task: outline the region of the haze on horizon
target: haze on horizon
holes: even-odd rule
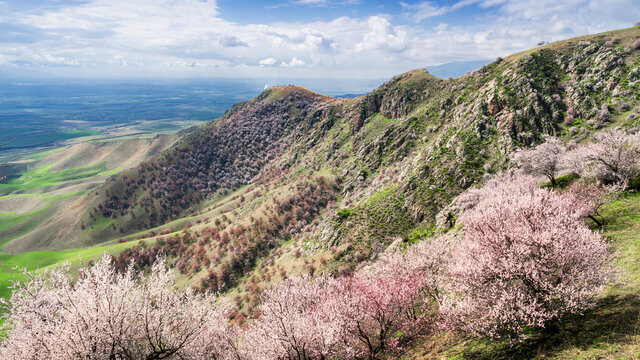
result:
[[[592,0],[459,0],[455,1],[275,0],[262,1],[236,0],[4,0],[0,5],[0,77],[159,78],[173,77],[342,78],[377,78],[388,77],[411,69],[451,62],[490,59],[534,47],[541,41],[551,42],[576,36],[632,26],[640,17],[640,9],[635,0],[596,1]]]

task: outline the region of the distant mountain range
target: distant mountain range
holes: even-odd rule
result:
[[[432,66],[426,66],[427,70],[433,75],[437,77],[445,79],[451,77],[455,77],[454,78],[465,75],[466,73],[471,71],[476,70],[487,64],[492,62],[492,60],[476,60],[472,61],[462,61],[446,63],[438,65]]]

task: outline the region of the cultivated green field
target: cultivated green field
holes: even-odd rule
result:
[[[25,278],[20,269],[25,268],[30,271],[47,268],[53,266],[61,265],[68,262],[72,268],[78,268],[86,265],[88,261],[100,259],[105,254],[115,254],[124,249],[139,244],[133,240],[133,242],[65,251],[42,251],[28,252],[17,255],[0,254],[0,297],[7,298],[11,295],[11,281],[22,280]]]
[[[10,143],[5,146],[7,148],[26,148],[33,147],[44,144],[50,144],[71,139],[96,135],[100,134],[102,132],[95,130],[74,130],[70,131],[54,132],[52,133],[39,135],[36,137],[21,137]],[[9,135],[20,135],[19,131]]]
[[[11,179],[5,182],[0,183],[0,194],[4,195],[38,189],[48,189],[65,184],[72,181],[77,181],[86,180],[95,177],[112,175],[118,173],[121,169],[115,169],[107,170],[106,164],[104,162],[84,167],[73,168],[55,172],[51,170],[53,165],[46,166],[34,169],[30,169],[17,178]]]

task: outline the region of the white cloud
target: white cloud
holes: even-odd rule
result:
[[[369,30],[363,37],[360,43],[356,44],[356,50],[362,51],[367,50],[385,50],[393,52],[399,52],[406,49],[408,40],[408,32],[392,26],[390,22],[386,18],[379,16],[372,16],[367,21],[367,23]]]
[[[411,5],[404,3],[400,14],[380,14],[366,17],[340,16],[331,20],[305,21],[297,19],[267,24],[241,24],[226,20],[218,9],[216,1],[188,0],[86,0],[57,6],[25,8],[19,13],[11,13],[11,7],[0,8],[0,24],[29,31],[33,40],[19,43],[0,36],[0,66],[22,67],[26,73],[34,67],[56,66],[57,71],[64,71],[64,65],[88,67],[95,72],[161,74],[171,68],[170,74],[205,74],[213,76],[228,76],[241,73],[247,76],[272,76],[273,70],[266,67],[279,65],[278,74],[299,76],[368,77],[390,76],[411,69],[451,61],[490,59],[533,47],[541,40],[553,41],[574,36],[630,26],[640,18],[640,9],[634,0],[611,0],[607,2],[592,0],[464,0],[441,5],[434,1],[424,1]],[[443,15],[454,16],[458,10],[471,5],[484,10],[460,21],[444,20]],[[310,6],[335,6],[346,2],[327,0],[303,0],[286,3]],[[405,25],[407,19],[417,23]]]
[[[219,40],[219,44],[224,47],[246,47],[249,45],[245,42],[240,40],[234,36],[227,36],[225,35]]]
[[[35,59],[53,64],[60,65],[67,65],[72,66],[79,65],[79,64],[78,60],[74,59],[70,59],[63,57],[57,57],[53,56],[50,54],[46,54],[42,56],[38,55],[34,56]]]
[[[289,63],[283,62],[282,62],[280,66],[283,67],[301,67],[306,65],[306,64],[303,60],[296,58],[298,57],[293,57]]]
[[[402,2],[400,3],[403,9],[403,15],[414,22],[418,23],[429,18],[443,15],[459,9],[469,5],[472,5],[481,2],[481,0],[461,0],[449,6],[441,6],[431,1],[425,1],[414,4],[409,4]],[[496,2],[500,2],[504,0],[485,0],[483,6],[486,7],[496,5]]]
[[[445,31],[449,26],[449,24],[445,23],[439,23],[434,29],[439,32]]]
[[[0,65],[6,64],[11,62],[12,59],[9,57],[0,53]]]
[[[277,61],[277,59],[272,57],[268,57],[270,58],[266,58],[259,61],[259,65],[264,66],[270,66],[274,65]]]
[[[417,4],[408,4],[401,1],[401,5],[405,11],[405,16],[409,18],[415,22],[419,22],[428,18],[445,14],[449,11],[449,7],[440,7],[433,3],[429,1],[425,1]]]
[[[293,6],[299,6],[297,5],[316,7],[329,7],[349,5],[356,5],[360,3],[360,0],[288,0],[290,1],[280,3],[267,8],[275,8]]]
[[[126,67],[128,66],[128,64],[124,58],[120,55],[116,55],[115,57],[114,55],[114,63],[117,65],[115,66]]]

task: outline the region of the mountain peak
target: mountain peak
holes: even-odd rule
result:
[[[267,99],[270,100],[278,98],[299,98],[316,99],[322,101],[334,100],[333,98],[310,90],[301,86],[288,84],[290,85],[281,85],[272,87],[266,90],[260,95],[258,97],[259,100]]]

